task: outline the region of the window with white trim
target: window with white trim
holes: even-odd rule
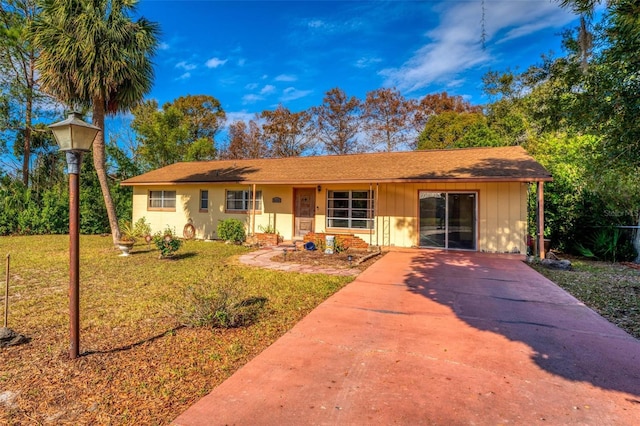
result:
[[[253,200],[253,192],[249,190],[226,190],[226,202],[225,207],[226,211],[246,211],[253,210],[252,202]],[[262,191],[256,191],[256,203],[255,210],[260,211],[262,210]]]
[[[200,193],[200,205],[199,207],[200,211],[207,211],[208,209],[208,202],[209,204],[208,195],[208,190],[201,190]]]
[[[176,204],[176,191],[167,191],[162,190],[158,191],[149,191],[149,200],[148,209],[168,209],[175,210]]]
[[[365,190],[342,190],[338,191],[327,191],[327,228],[373,229],[374,219],[374,207],[373,192]]]

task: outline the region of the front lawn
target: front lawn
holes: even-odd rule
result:
[[[573,270],[569,271],[552,270],[536,265],[532,265],[536,270],[554,282],[602,316],[640,340],[640,270],[625,264],[602,262],[581,259],[571,259]]]
[[[0,237],[0,254],[2,261],[2,301],[4,293],[5,255],[11,255],[9,328],[30,338],[30,343],[0,350],[0,405],[0,424],[166,424],[273,342],[321,302],[354,278],[279,272],[242,266],[233,257],[249,250],[243,247],[214,242],[189,241],[180,250],[176,259],[159,260],[157,251],[143,242],[136,245],[130,257],[119,257],[109,237],[81,236],[80,280],[81,302],[80,359],[69,361],[68,270],[68,236]],[[244,329],[183,328],[173,313],[176,303],[184,298],[186,288],[211,281],[224,263],[242,278],[244,295],[268,299],[257,322]]]

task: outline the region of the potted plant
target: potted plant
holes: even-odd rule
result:
[[[130,220],[121,220],[119,224],[120,232],[120,237],[117,243],[118,248],[123,252],[120,256],[128,256],[136,241],[135,237],[136,233],[135,229]]]

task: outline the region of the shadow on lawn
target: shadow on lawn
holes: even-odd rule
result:
[[[196,252],[184,252],[180,253],[174,254],[173,255],[159,258],[162,260],[178,260],[192,258],[197,256],[199,254]],[[128,256],[136,256],[147,255],[153,252],[158,252],[158,250],[149,248],[142,248],[144,249],[139,249],[131,251]]]
[[[460,320],[477,329],[500,334],[513,341],[520,341],[531,347],[534,352],[530,359],[547,372],[572,380],[588,382],[601,388],[617,390],[640,396],[640,342],[603,318],[522,262],[479,253],[447,252],[432,252],[426,251],[415,256],[412,261],[412,272],[405,275],[404,282],[410,292],[421,295],[450,308]]]
[[[163,257],[160,259],[165,260],[179,260],[191,258],[198,256],[196,252],[182,252],[184,253],[174,254],[172,255],[167,257]]]
[[[185,327],[183,324],[174,328],[159,334],[137,342],[117,348],[105,350],[89,350],[84,352],[79,355],[82,356],[87,356],[95,354],[109,354],[121,352],[129,350],[142,345],[146,343],[152,342],[172,334]]]

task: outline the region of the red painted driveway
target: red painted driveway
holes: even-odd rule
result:
[[[408,250],[390,252],[339,292],[320,305],[289,332],[175,420],[174,425],[404,425],[501,424],[640,425],[640,342],[611,324],[515,258],[477,253]]]

